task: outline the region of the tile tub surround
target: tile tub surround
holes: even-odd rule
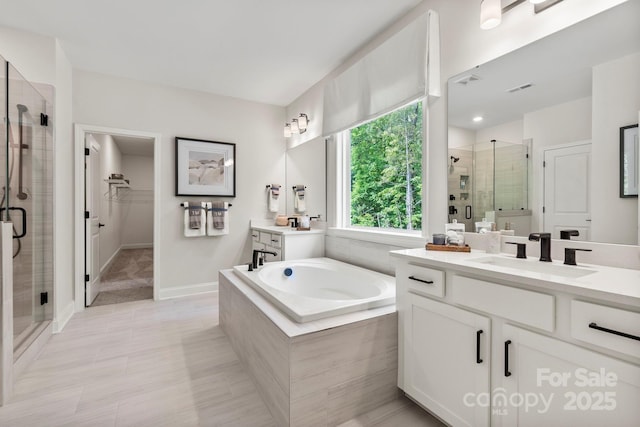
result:
[[[260,393],[279,425],[286,426],[315,425],[337,425],[398,398],[397,377],[397,316],[393,305],[363,312],[347,314],[304,324],[295,324],[246,284],[229,269],[219,274],[220,324],[235,351],[253,378]]]

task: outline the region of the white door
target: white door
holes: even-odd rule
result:
[[[544,151],[544,178],[543,227],[544,231],[552,233],[552,238],[560,238],[560,230],[576,229],[581,235],[571,238],[577,240],[590,240],[591,219],[590,212],[591,143],[585,143],[566,147],[548,149]]]
[[[637,426],[640,418],[640,367],[590,350],[506,324],[503,328],[503,337],[505,341],[503,360],[505,371],[500,373],[501,382],[496,382],[498,388],[494,393],[494,414],[499,413],[502,426],[535,427],[600,426]],[[498,390],[505,395],[497,396]]]
[[[420,296],[409,292],[408,304],[404,325],[404,391],[413,398],[452,426],[467,426],[480,427],[489,425],[490,415],[488,405],[478,404],[478,399],[489,395],[490,383],[490,319],[486,317]]]
[[[89,307],[99,293],[100,277],[99,243],[100,233],[100,228],[102,225],[99,221],[101,195],[100,194],[101,185],[100,176],[100,145],[90,137],[87,146],[90,155],[85,156],[85,187],[86,191],[85,198],[85,211],[89,211],[89,218],[86,219],[85,226],[86,243],[85,254],[85,274],[88,275],[89,280],[85,282],[85,305]]]

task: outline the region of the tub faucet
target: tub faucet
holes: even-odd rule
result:
[[[551,233],[531,233],[528,239],[531,241],[540,241],[540,261],[547,262],[552,262],[551,255]]]
[[[252,260],[252,264],[251,262],[252,269],[257,269],[259,266],[258,262],[259,254],[269,254],[275,256],[279,255],[276,252],[272,251],[254,249],[253,251]]]

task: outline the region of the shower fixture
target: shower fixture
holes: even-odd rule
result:
[[[25,200],[29,197],[23,190],[23,148],[28,148],[28,145],[23,145],[23,114],[28,112],[28,108],[22,104],[17,104],[17,107],[19,115],[18,123],[19,127],[18,166],[18,189],[17,198],[20,200]]]
[[[450,156],[450,163],[449,170],[449,174],[453,174],[454,170],[454,163],[456,163],[461,159],[458,157]]]

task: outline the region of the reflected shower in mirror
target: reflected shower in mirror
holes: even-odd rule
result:
[[[561,230],[579,230],[579,236],[571,235],[571,239],[638,245],[638,198],[619,198],[620,165],[619,142],[620,128],[637,124],[640,105],[640,28],[635,21],[640,14],[640,1],[624,3],[499,58],[452,77],[448,83],[448,172],[449,218],[466,223],[467,230],[473,230],[472,223],[484,217],[494,221],[499,229],[511,228],[518,235],[526,236],[530,232],[549,232],[559,239]],[[451,163],[451,156],[459,158],[459,162]]]

